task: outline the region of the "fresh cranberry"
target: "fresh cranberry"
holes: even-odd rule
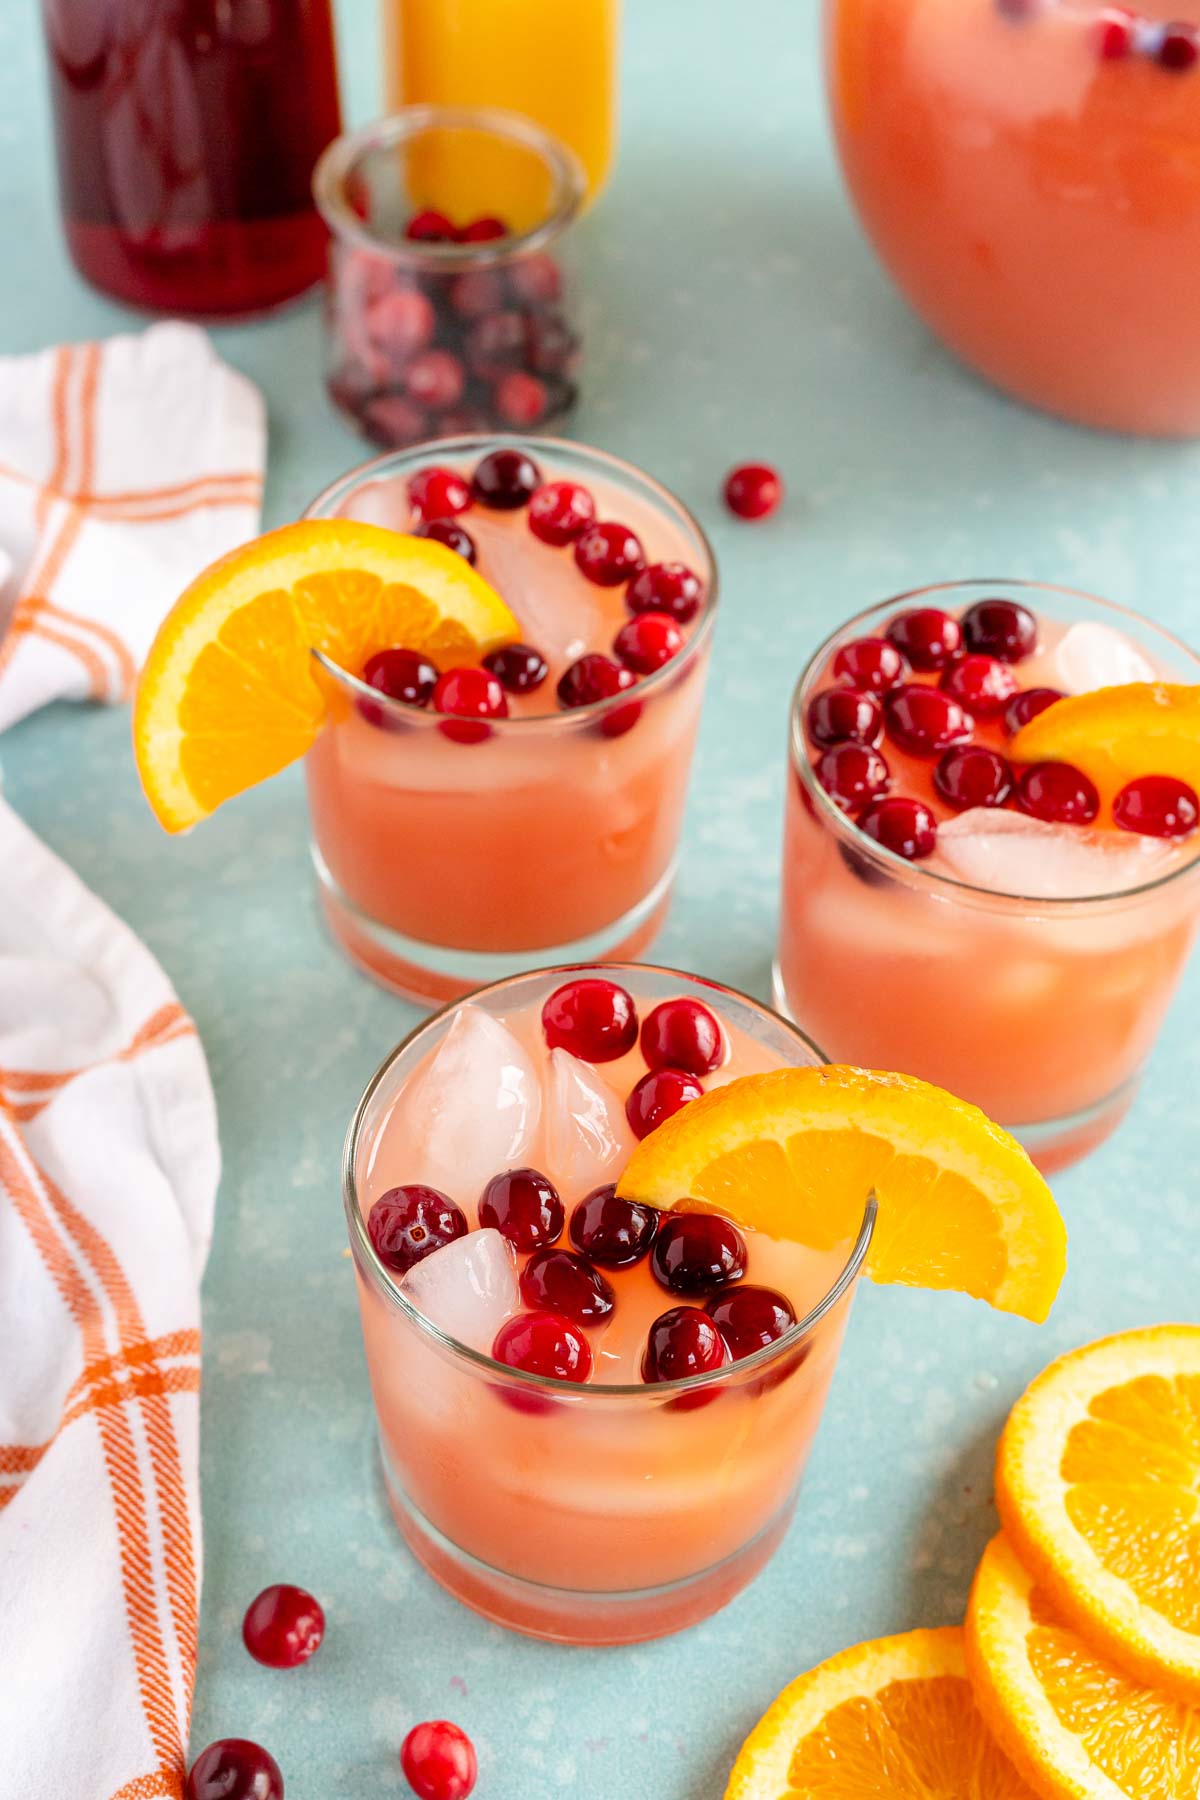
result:
[[[819,747],[828,748],[836,744],[850,742],[877,747],[883,737],[883,714],[879,703],[873,694],[843,687],[824,690],[814,695],[809,704],[806,719],[808,735]]]
[[[883,756],[871,747],[854,743],[833,745],[823,753],[815,765],[816,779],[842,811],[854,811],[868,802],[886,793],[890,785],[890,772]]]
[[[882,694],[906,681],[910,672],[907,660],[887,638],[865,637],[846,643],[836,652],[831,669],[835,680],[861,690]]]
[[[498,270],[473,270],[460,275],[452,281],[449,290],[449,303],[454,312],[464,319],[476,319],[503,307],[505,295],[504,278]]]
[[[424,348],[432,338],[436,323],[434,310],[427,296],[414,289],[393,288],[383,294],[369,306],[366,316],[366,328],[370,338],[398,369],[410,356]]]
[[[528,503],[532,495],[541,484],[541,473],[531,458],[523,452],[513,449],[498,449],[484,456],[474,470],[471,480],[471,491],[476,501],[493,510],[516,510]]]
[[[555,1243],[561,1235],[565,1221],[565,1209],[556,1189],[546,1176],[533,1168],[521,1167],[505,1171],[491,1178],[483,1190],[478,1209],[479,1225],[496,1229],[518,1250],[528,1251]]]
[[[509,235],[507,225],[497,217],[488,215],[476,218],[455,232],[456,242],[468,243],[492,241]]]
[[[425,706],[431,698],[438,680],[437,668],[417,651],[398,647],[381,650],[369,657],[362,670],[362,681],[391,699],[410,705]]]
[[[379,1259],[393,1272],[401,1274],[440,1248],[466,1235],[468,1226],[465,1216],[456,1203],[439,1190],[425,1185],[409,1184],[390,1189],[371,1206],[367,1221],[368,1235]]]
[[[627,1054],[638,1040],[638,1018],[633,999],[627,991],[611,981],[597,977],[583,977],[564,984],[553,992],[544,1003],[541,1017],[546,1042],[551,1049],[560,1048],[581,1059],[593,1063],[609,1062]]]
[[[734,1360],[741,1360],[783,1337],[797,1322],[795,1310],[785,1296],[775,1289],[741,1283],[707,1301],[705,1310],[716,1325]]]
[[[192,1765],[185,1788],[185,1800],[284,1800],[284,1784],[279,1766],[266,1750],[256,1743],[244,1739],[232,1738],[215,1741],[202,1750]]]
[[[653,1274],[662,1286],[677,1294],[699,1295],[738,1280],[745,1274],[746,1246],[742,1235],[730,1221],[716,1214],[671,1212],[662,1219],[651,1253],[650,1264]]]
[[[616,1303],[612,1285],[581,1255],[564,1249],[547,1248],[536,1251],[530,1258],[520,1276],[520,1289],[523,1301],[531,1309],[555,1312],[585,1326],[598,1324],[611,1316]]]
[[[579,483],[564,480],[549,483],[539,488],[529,503],[528,521],[531,530],[542,542],[559,547],[573,541],[595,518],[595,502],[589,490]]]
[[[361,416],[363,427],[376,441],[394,447],[401,447],[418,442],[429,435],[429,423],[423,411],[401,395],[389,394],[370,401],[363,409]]]
[[[569,1223],[569,1236],[576,1248],[594,1263],[606,1268],[617,1269],[632,1266],[648,1254],[659,1224],[660,1216],[657,1210],[644,1204],[617,1197],[613,1183],[594,1188],[575,1208]]]
[[[581,348],[580,341],[558,315],[533,315],[528,320],[527,355],[529,366],[539,374],[551,376],[565,376],[573,373],[577,365]]]
[[[474,1789],[477,1777],[477,1758],[471,1741],[457,1725],[445,1720],[422,1722],[411,1729],[400,1747],[400,1761],[402,1772],[418,1800],[465,1800]]]
[[[534,647],[521,643],[514,643],[487,654],[483,659],[483,666],[497,677],[507,692],[514,694],[523,694],[534,691],[546,678],[548,671],[546,660]]]
[[[462,525],[452,518],[434,518],[420,522],[416,527],[413,535],[439,542],[456,553],[474,567],[478,553],[474,540]]]
[[[500,1328],[492,1347],[494,1360],[535,1375],[577,1382],[586,1382],[591,1372],[592,1356],[588,1342],[571,1318],[553,1312],[535,1311],[516,1315]]]
[[[569,666],[557,682],[556,693],[560,706],[569,710],[591,705],[610,699],[634,686],[636,679],[632,672],[599,653],[588,653]],[[641,709],[639,701],[605,715],[600,728],[605,736],[622,736],[637,720]]]
[[[1103,60],[1121,60],[1131,53],[1135,45],[1137,21],[1135,14],[1122,6],[1105,6],[1096,21],[1095,38],[1098,51]]]
[[[1092,823],[1099,811],[1099,794],[1094,784],[1083,772],[1064,762],[1047,761],[1034,764],[1023,770],[1016,781],[1016,799],[1020,809],[1041,821],[1081,825]]]
[[[471,506],[471,493],[467,481],[453,469],[434,465],[420,470],[410,477],[407,484],[407,491],[410,504],[421,520],[447,520],[466,511]]]
[[[997,715],[1017,691],[1017,677],[1011,666],[991,657],[973,653],[960,658],[945,669],[940,678],[940,688],[963,705],[975,719]]]
[[[1200,59],[1200,31],[1190,23],[1177,22],[1168,25],[1158,46],[1157,61],[1162,68],[1174,72],[1185,72],[1193,68]]]
[[[510,288],[519,299],[531,306],[547,305],[557,300],[561,295],[562,285],[561,271],[552,257],[545,253],[535,253],[509,266],[507,272]]]
[[[503,423],[516,429],[525,429],[535,426],[545,418],[549,408],[549,391],[545,383],[536,376],[525,371],[515,370],[504,375],[495,387],[494,402],[498,416]]]
[[[730,1351],[713,1320],[699,1307],[677,1306],[661,1314],[650,1327],[642,1362],[642,1379],[648,1383],[672,1382],[715,1371],[731,1362]]]
[[[1113,817],[1116,824],[1127,831],[1159,838],[1185,837],[1195,830],[1200,819],[1200,805],[1195,790],[1186,783],[1173,777],[1151,774],[1134,779],[1119,791],[1113,802]]]
[[[907,860],[919,860],[931,855],[936,845],[936,822],[928,807],[918,800],[904,796],[889,796],[871,802],[858,817],[859,828],[874,841],[893,853]]]
[[[979,745],[969,744],[948,749],[936,765],[933,777],[935,789],[945,802],[958,812],[979,806],[994,807],[1003,805],[1013,791],[1013,773],[1007,759],[995,751]]]
[[[952,615],[934,607],[920,607],[900,614],[891,620],[886,629],[886,636],[904,656],[912,669],[928,672],[944,669],[960,653],[962,644],[961,626]]]
[[[650,1069],[680,1069],[698,1077],[711,1072],[724,1060],[725,1046],[720,1023],[711,1010],[696,1000],[685,996],[663,1001],[648,1014],[641,1027],[640,1046],[643,1057]]]
[[[884,706],[887,729],[891,737],[905,750],[914,755],[936,756],[951,746],[969,740],[972,728],[971,717],[957,700],[937,688],[912,684],[892,691],[885,697]]]
[[[463,366],[457,357],[445,349],[434,348],[423,351],[409,362],[405,372],[404,383],[407,394],[416,403],[434,411],[442,411],[456,404],[463,394],[466,378]]]
[[[777,472],[770,465],[748,464],[735,467],[726,478],[723,489],[723,497],[728,508],[737,517],[749,521],[765,518],[776,510],[783,496],[783,484]]]
[[[448,670],[439,679],[433,693],[433,706],[439,713],[455,715],[455,722],[444,721],[440,726],[441,731],[454,742],[465,744],[480,743],[490,735],[490,727],[481,721],[507,716],[508,708],[503,688],[494,674],[482,668],[464,667]]]
[[[1037,646],[1037,622],[1032,613],[1017,603],[1001,599],[986,599],[971,606],[961,620],[964,639],[968,650],[993,657],[1007,663],[1015,663],[1031,655]]]
[[[684,636],[679,626],[669,615],[651,612],[638,614],[626,621],[617,633],[613,646],[614,653],[621,663],[640,675],[649,675],[665,665],[677,655],[684,645]]]
[[[627,1098],[625,1109],[630,1128],[640,1141],[688,1103],[701,1097],[704,1089],[694,1076],[680,1069],[661,1068],[650,1072],[638,1081]]]
[[[679,624],[687,623],[695,616],[703,601],[703,586],[698,576],[684,564],[677,562],[647,564],[633,577],[626,591],[626,606],[635,614],[654,612],[667,614]]]
[[[466,359],[472,373],[483,381],[495,382],[502,379],[509,373],[524,366],[527,360],[529,340],[529,324],[525,315],[512,311],[488,313],[476,321],[467,336],[465,348]]]
[[[423,209],[413,216],[406,225],[404,235],[409,241],[430,242],[450,242],[456,238],[456,231],[452,222],[445,214],[433,209]]]
[[[631,579],[644,565],[645,559],[640,541],[628,527],[616,522],[597,522],[590,525],[574,540],[574,555],[577,566],[588,580],[605,587],[616,586]]]
[[[292,1668],[307,1660],[321,1644],[325,1628],[324,1611],[314,1597],[301,1588],[287,1584],[277,1584],[264,1589],[249,1606],[243,1619],[243,1640],[248,1651],[259,1663],[276,1668]]]
[[[1064,696],[1060,691],[1049,687],[1039,687],[1018,691],[1008,702],[1004,711],[1004,726],[1009,735],[1014,735],[1026,724]]]
[[[449,409],[439,417],[437,435],[444,438],[466,436],[476,436],[489,432],[492,422],[487,412],[479,405],[465,402],[459,406]]]

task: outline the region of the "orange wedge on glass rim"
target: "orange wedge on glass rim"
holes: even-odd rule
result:
[[[1172,775],[1200,792],[1200,685],[1134,683],[1098,689],[1057,701],[1023,727],[1013,739],[1008,753],[1015,762],[1063,761],[1074,765],[1092,778],[1107,803],[1131,779],[1150,774]]]
[[[746,1076],[712,1090],[667,1120],[637,1146],[618,1184],[618,1193],[667,1209],[719,1211],[741,1225],[818,1249],[831,1249],[856,1234],[872,1192],[879,1210],[865,1269],[878,1281],[963,1292],[1039,1323],[1047,1317],[1066,1268],[1066,1229],[1047,1184],[1019,1143],[978,1109],[916,1078],[833,1065]]]
[[[207,816],[224,801],[297,760],[311,746],[327,717],[336,691],[312,653],[317,650],[354,675],[375,650],[399,644],[423,652],[440,668],[470,661],[519,635],[517,622],[498,594],[459,556],[436,542],[349,520],[303,521],[266,534],[213,563],[182,594],[160,626],[139,679],[133,721],[136,764],[150,805],[166,830],[179,832]]]

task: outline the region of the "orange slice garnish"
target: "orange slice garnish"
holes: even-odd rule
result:
[[[1025,725],[1013,739],[1008,754],[1016,762],[1062,761],[1075,765],[1093,780],[1107,803],[1130,779],[1149,774],[1171,775],[1200,791],[1200,686],[1153,683],[1134,683],[1091,691],[1057,701]]]

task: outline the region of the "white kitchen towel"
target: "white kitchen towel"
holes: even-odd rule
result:
[[[181,1795],[196,1652],[200,1559],[198,1495],[199,1283],[209,1243],[219,1161],[215,1108],[206,1063],[194,1028],[150,952],[0,800],[0,1734],[0,1791],[29,1800],[144,1800]]]
[[[127,698],[159,622],[182,588],[212,560],[256,534],[259,525],[266,441],[265,412],[257,387],[219,360],[206,333],[194,325],[170,322],[104,341],[0,358],[0,547],[13,566],[0,587],[0,730],[48,701],[61,698],[120,702]]]

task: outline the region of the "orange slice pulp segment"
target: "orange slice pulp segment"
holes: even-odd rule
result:
[[[1136,683],[1099,689],[1057,701],[1023,727],[1012,740],[1009,754],[1016,762],[1065,761],[1083,770],[1096,784],[1107,804],[1128,781],[1146,774],[1171,775],[1200,791],[1200,686],[1159,683]]]

